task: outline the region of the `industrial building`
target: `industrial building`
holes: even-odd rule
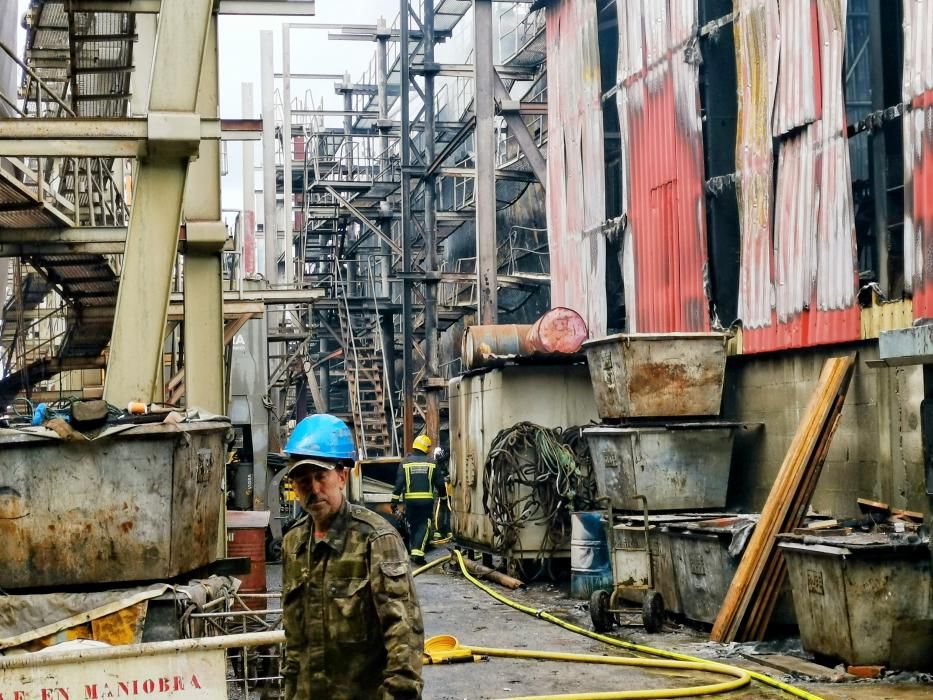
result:
[[[295,425],[308,415],[330,413],[350,426],[358,453],[348,497],[386,515],[399,463],[418,434],[448,449],[453,546],[525,582],[537,610],[560,610],[602,634],[631,618],[651,631],[629,639],[746,668],[749,698],[796,691],[767,684],[765,676],[802,682],[804,697],[913,697],[932,692],[933,596],[930,538],[933,471],[933,0],[387,0],[365,9],[326,0],[0,0],[0,593],[0,679],[0,699],[14,696],[16,669],[42,669],[11,654],[89,637],[116,646],[158,642],[197,656],[229,696],[281,697],[281,603],[275,577],[282,536],[299,514],[281,451]],[[225,21],[263,16],[247,32],[254,72],[223,96]],[[466,669],[426,675],[425,697],[493,697],[506,681],[471,690]],[[593,673],[600,689],[537,675],[524,690],[567,693],[618,688],[609,670]],[[710,639],[718,644],[799,640],[799,654],[758,651],[690,647]],[[336,47],[352,46],[353,69],[327,57]],[[120,617],[119,635],[100,621]],[[42,596],[60,596],[23,615]],[[838,693],[819,683],[844,680]]]

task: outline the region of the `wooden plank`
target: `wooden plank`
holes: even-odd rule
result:
[[[789,517],[798,521],[803,514],[800,508],[801,488],[806,492],[810,480],[815,485],[813,465],[820,464],[828,447],[825,431],[836,424],[835,408],[839,397],[844,398],[854,367],[854,355],[842,358],[832,358],[824,364],[816,390],[809,403],[785,457],[754,532],[715,622],[711,636],[714,641],[731,642],[736,638],[748,613],[753,611],[758,622],[767,612],[767,603],[759,611],[756,596],[760,585],[768,585],[770,591],[780,584],[772,580],[775,573],[769,569],[776,550],[775,535],[785,527]]]
[[[805,677],[818,682],[838,682],[844,679],[847,674],[835,670],[831,668],[795,657],[777,654],[769,655],[750,655],[742,654],[742,656],[752,661],[782,672]]]
[[[809,506],[827,456],[832,437],[838,425],[845,397],[845,394],[836,396],[827,421],[827,426],[822,435],[804,473],[802,482],[793,496],[793,501],[780,532],[790,532],[802,522],[805,513]],[[763,639],[786,576],[786,568],[780,550],[776,550],[766,563],[773,571],[767,586],[759,588],[751,618],[745,626],[740,638],[744,641]]]

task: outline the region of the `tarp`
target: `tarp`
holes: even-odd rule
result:
[[[178,598],[188,600],[199,609],[208,602],[238,590],[240,582],[232,577],[212,576],[206,579],[196,580],[185,586],[172,586],[162,583],[141,587],[95,592],[0,596],[0,655],[7,649],[12,649],[56,634],[63,631],[113,614],[157,597],[173,590]]]

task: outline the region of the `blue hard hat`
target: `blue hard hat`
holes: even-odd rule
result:
[[[330,460],[355,460],[356,453],[351,432],[345,423],[334,416],[327,414],[315,414],[301,420],[294,429],[285,446],[284,451],[289,457],[313,457]]]

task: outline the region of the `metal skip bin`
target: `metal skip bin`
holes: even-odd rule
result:
[[[224,506],[223,479],[226,446],[231,433],[229,421],[202,421],[189,423],[120,426],[95,439],[65,441],[48,437],[49,431],[0,430],[0,587],[9,590],[97,583],[126,582],[170,578],[199,568],[217,560],[221,510]]]
[[[583,432],[588,441],[596,474],[599,495],[610,499],[613,508],[625,511],[640,511],[640,502],[633,497],[638,493],[646,497],[650,511],[694,510],[725,507],[734,433],[739,424],[723,422],[706,422],[637,427],[610,427],[602,426],[587,428]]]
[[[933,584],[928,543],[910,535],[889,535],[878,533],[855,533],[847,536],[813,536],[781,535],[779,547],[786,561],[802,643],[805,650],[854,665],[881,665],[907,670],[933,671],[933,658],[927,653],[933,641],[929,632],[933,618]]]
[[[695,416],[718,416],[720,412],[726,360],[726,333],[674,333],[670,334],[619,334],[585,342],[582,347],[586,352],[591,381],[599,415],[604,420],[635,418]]]

